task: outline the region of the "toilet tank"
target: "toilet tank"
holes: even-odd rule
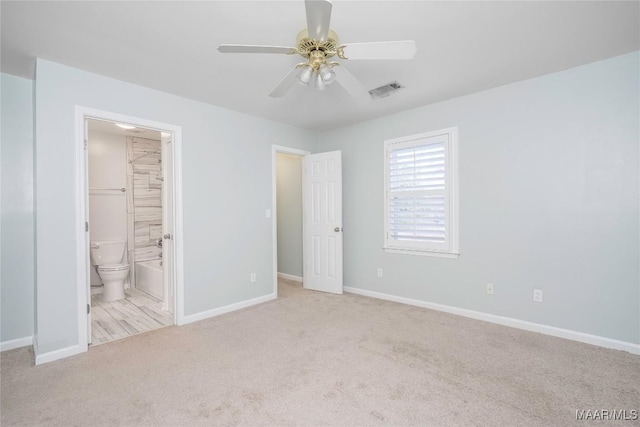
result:
[[[125,240],[118,240],[116,241],[91,241],[90,250],[91,261],[93,265],[99,266],[113,264],[121,264],[125,250]]]

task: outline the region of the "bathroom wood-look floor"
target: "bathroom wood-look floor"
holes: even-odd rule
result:
[[[92,316],[91,329],[93,346],[107,342],[156,329],[173,324],[173,314],[162,310],[162,303],[150,295],[136,289],[130,289],[125,291],[126,299],[112,302],[102,301],[101,294],[92,294]]]

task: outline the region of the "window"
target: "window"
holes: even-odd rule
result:
[[[443,130],[393,139],[385,141],[385,251],[389,252],[457,258],[458,254],[457,136],[457,128],[449,128]]]

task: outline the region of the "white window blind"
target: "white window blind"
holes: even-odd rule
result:
[[[385,142],[385,249],[413,252],[457,253],[457,224],[451,223],[457,220],[457,216],[452,210],[455,206],[455,198],[453,193],[455,172],[453,157],[455,153],[455,128],[396,139]]]

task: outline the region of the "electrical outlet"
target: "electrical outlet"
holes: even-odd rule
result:
[[[533,292],[533,301],[536,302],[542,302],[543,300],[543,291],[540,289],[534,289]]]
[[[377,277],[383,277],[383,270],[382,268],[378,268],[377,271]]]
[[[251,283],[255,283],[256,281],[256,273],[251,273],[250,276],[250,281]]]
[[[494,284],[492,283],[487,283],[486,286],[486,293],[489,295],[494,295]]]

